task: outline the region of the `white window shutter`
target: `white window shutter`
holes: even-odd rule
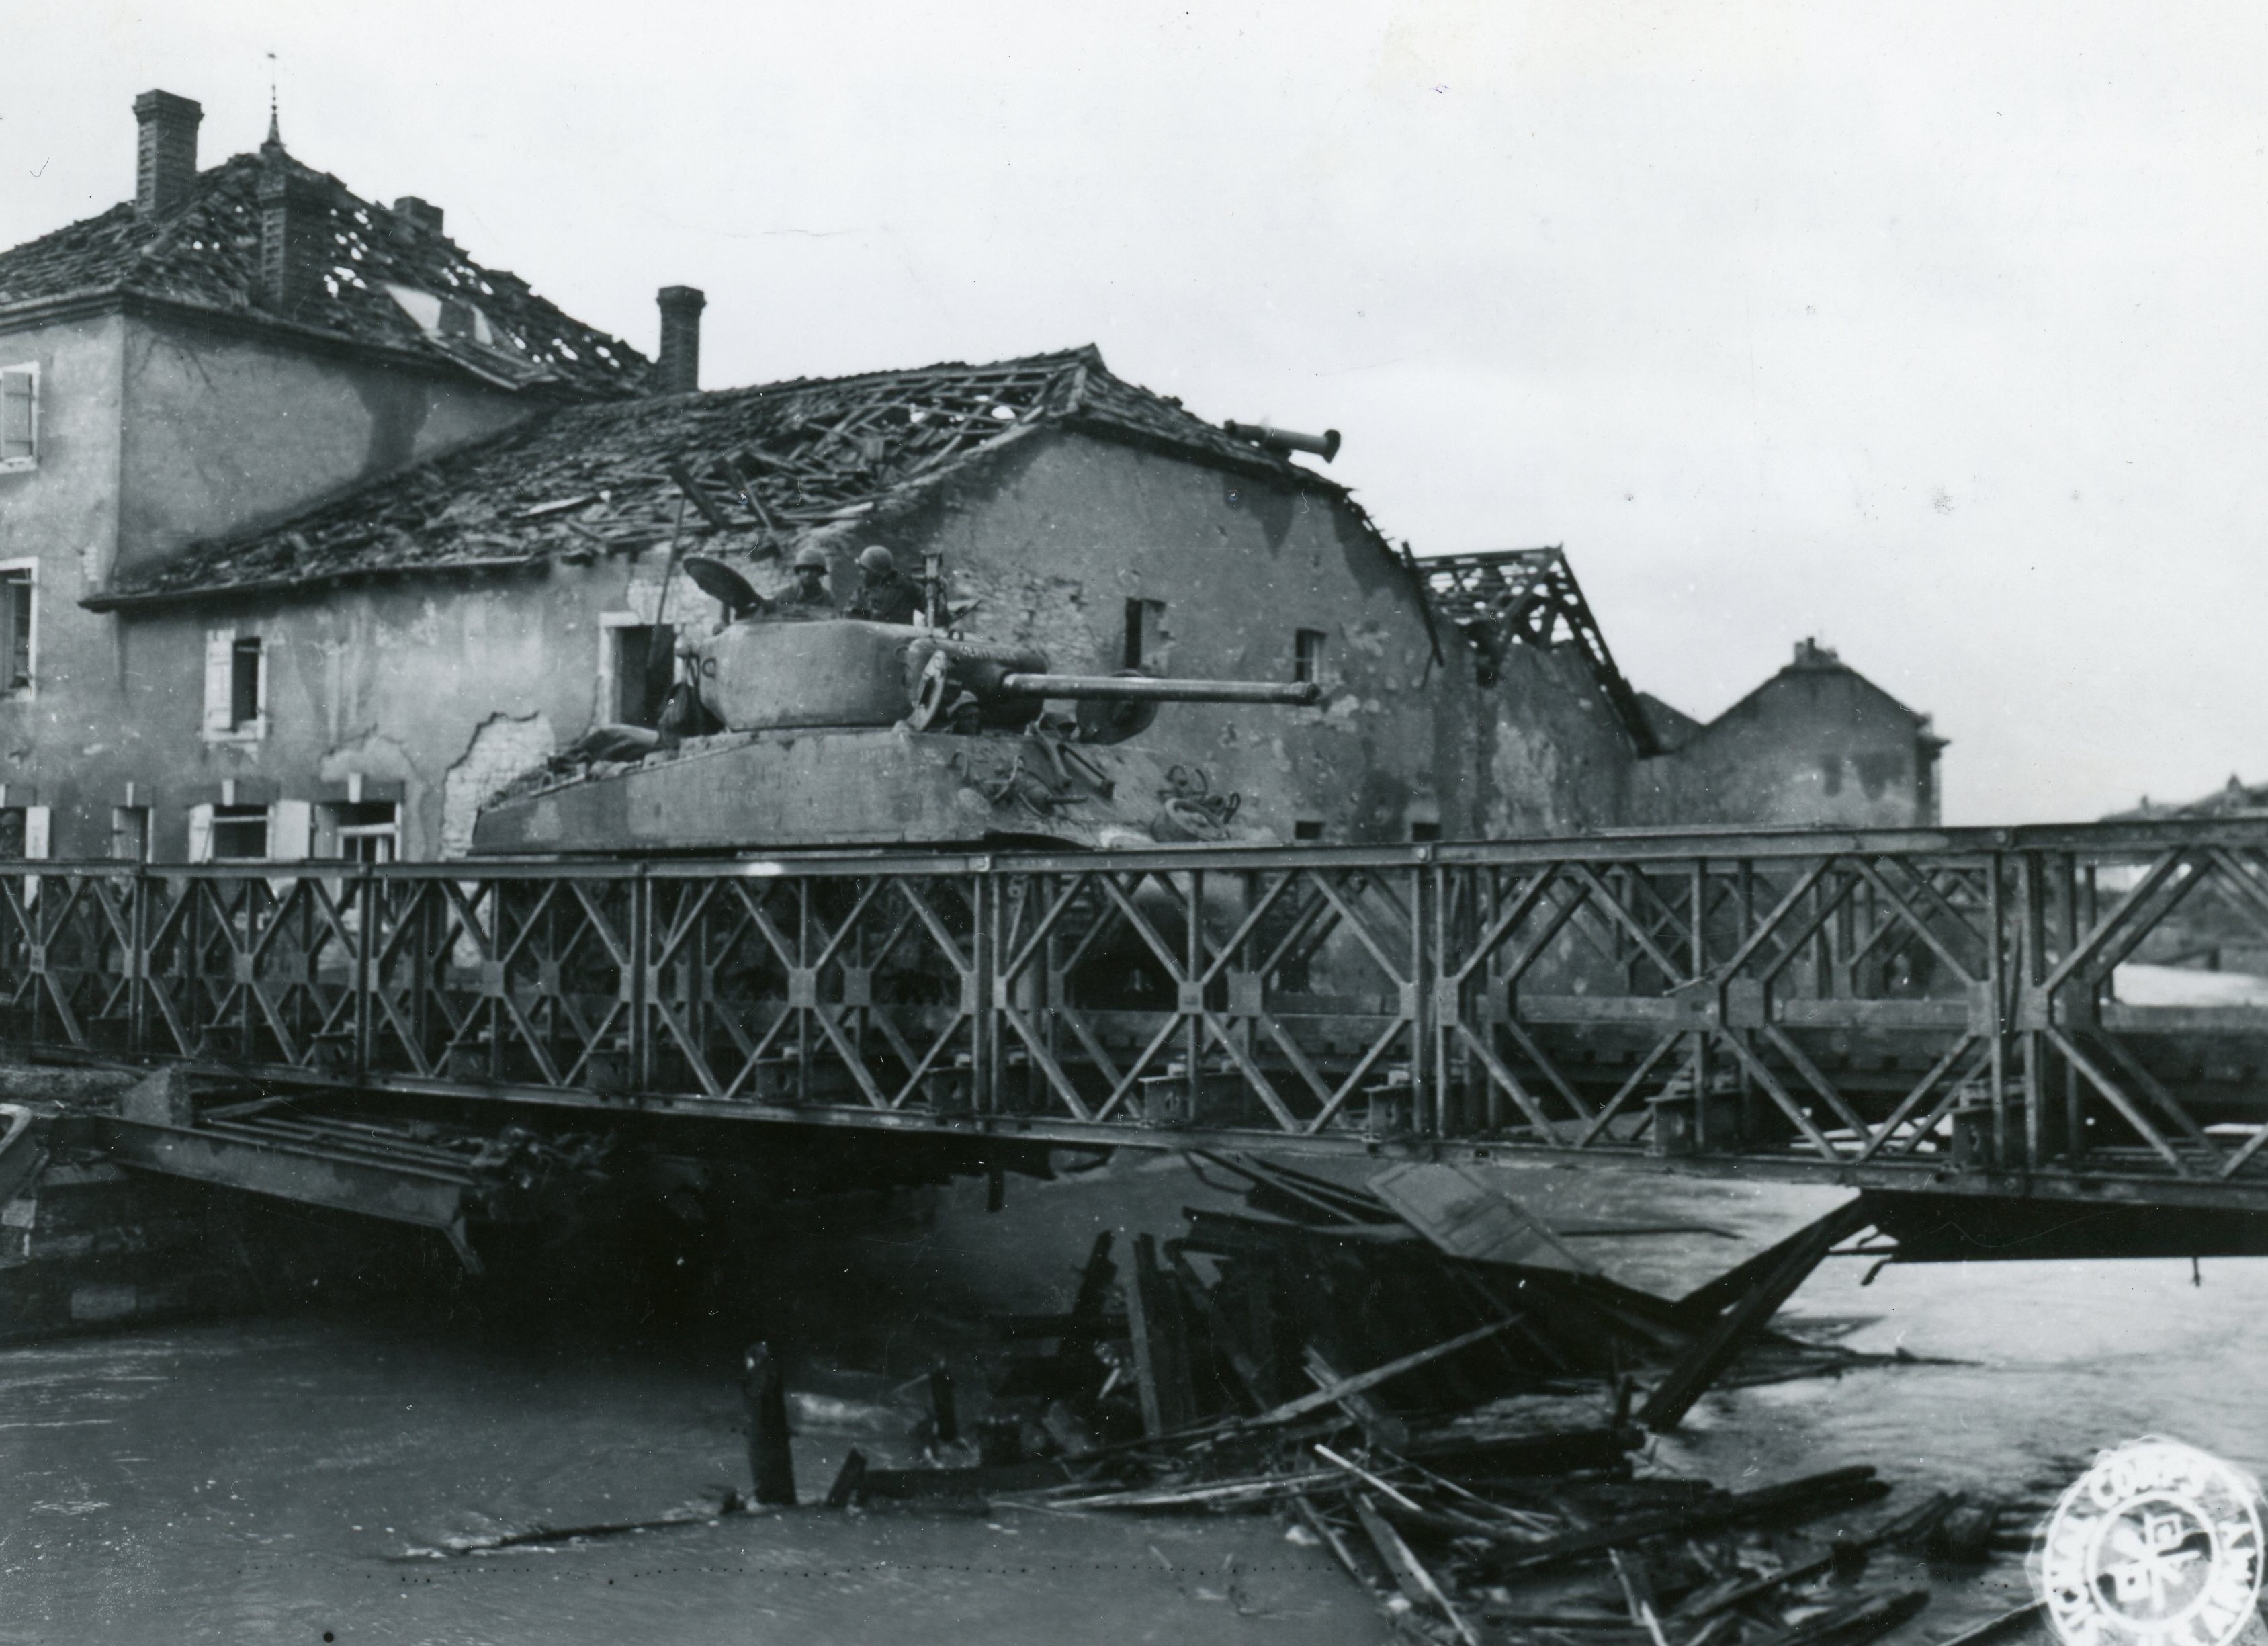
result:
[[[0,460],[21,465],[35,461],[37,454],[38,374],[34,366],[0,370]]]
[[[45,860],[50,857],[51,807],[36,804],[25,808],[24,851],[26,860]]]
[[[311,856],[313,816],[313,803],[303,800],[286,800],[275,802],[270,808],[269,858],[277,861],[304,861]]]
[[[204,678],[203,723],[207,735],[225,735],[232,730],[232,648],[235,637],[233,629],[215,629],[207,631]]]
[[[188,860],[192,863],[205,863],[212,861],[213,842],[213,806],[206,804],[191,807],[188,815]]]

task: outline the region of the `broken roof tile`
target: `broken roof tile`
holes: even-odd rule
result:
[[[576,406],[540,414],[497,436],[387,478],[268,530],[235,540],[196,544],[163,563],[136,571],[85,602],[97,609],[178,596],[308,587],[339,579],[540,563],[552,555],[643,548],[673,535],[714,536],[715,529],[686,505],[668,468],[677,459],[709,492],[749,552],[783,547],[801,535],[909,505],[968,464],[1043,425],[1075,428],[1344,499],[1344,488],[1278,455],[1260,449],[1111,374],[1091,347],[980,365],[961,364]]]
[[[83,293],[120,290],[247,313],[263,310],[259,186],[263,164],[284,164],[314,183],[328,215],[321,233],[325,258],[312,294],[289,319],[359,341],[430,354],[503,388],[547,385],[580,396],[617,396],[644,390],[650,363],[628,344],[572,319],[510,273],[483,269],[466,256],[454,241],[289,159],[240,154],[198,174],[187,202],[154,219],[139,214],[131,201],[0,254],[0,308]],[[444,316],[445,303],[467,305],[474,312]]]

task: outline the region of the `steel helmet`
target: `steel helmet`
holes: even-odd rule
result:
[[[792,561],[792,568],[799,572],[806,568],[816,569],[823,572],[828,569],[829,561],[826,552],[816,545],[806,543],[797,550]]]
[[[861,550],[857,557],[857,563],[862,571],[895,572],[896,569],[895,560],[890,550],[880,545],[871,545]]]

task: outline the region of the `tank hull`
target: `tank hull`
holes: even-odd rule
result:
[[[697,739],[629,765],[600,767],[500,798],[481,811],[473,845],[478,854],[746,852],[852,847],[953,846],[1005,839],[1043,840],[1086,848],[1138,847],[1187,838],[1188,808],[1166,807],[1174,786],[1158,759],[1135,747],[1068,747],[1035,737],[917,733],[892,727],[765,732]],[[1267,842],[1268,832],[1233,822],[1208,838]]]

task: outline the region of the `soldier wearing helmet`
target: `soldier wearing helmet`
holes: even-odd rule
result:
[[[794,585],[780,597],[780,603],[789,616],[833,616],[834,599],[827,579],[830,563],[824,550],[808,543],[798,550],[792,563]]]
[[[850,611],[850,616],[880,623],[910,625],[922,608],[921,590],[914,582],[899,575],[892,552],[879,544],[862,549],[857,557],[862,578],[860,591]]]

